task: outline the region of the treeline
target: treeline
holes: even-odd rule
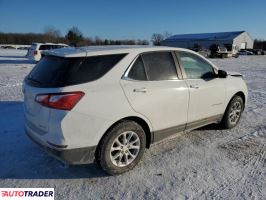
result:
[[[254,41],[254,49],[261,49],[266,50],[266,40],[262,40],[256,39]]]
[[[35,42],[39,42],[43,43],[47,42],[56,43],[64,43],[73,46],[80,46],[103,45],[149,45],[149,41],[140,39],[136,40],[131,39],[125,40],[120,40],[102,39],[99,37],[85,37],[81,31],[77,27],[73,26],[73,27],[69,29],[66,35],[62,36],[61,32],[53,27],[46,27],[43,33],[0,33],[0,44],[13,44],[28,45]],[[162,33],[154,33],[151,37],[151,41],[153,45],[157,46],[161,45],[161,42],[165,39],[171,36],[171,33],[167,32]],[[266,40],[254,39],[254,49],[261,49],[266,50]]]
[[[54,28],[50,27],[45,29],[44,33],[4,33],[0,32],[0,44],[13,44],[28,45],[35,42],[45,43],[49,42],[54,43],[64,43],[73,46],[80,46],[103,45],[149,45],[149,41],[147,40],[140,40],[142,39],[135,40],[131,39],[125,40],[120,40],[102,39],[98,37],[97,36],[93,38],[89,37],[84,37],[80,30],[76,27],[72,27],[67,33],[65,36],[62,36],[59,30],[58,30]]]
[[[28,45],[34,42],[42,42],[40,43],[48,42],[63,43],[65,42],[65,38],[63,37],[51,37],[45,34],[33,33],[1,33],[0,31],[0,44],[13,44]]]

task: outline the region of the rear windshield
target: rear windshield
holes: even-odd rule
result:
[[[115,54],[113,55],[109,55],[75,58],[65,58],[53,56],[46,56],[35,66],[26,79],[27,83],[33,86],[40,87],[60,87],[67,86],[89,82],[93,81],[100,78],[105,74],[121,60],[126,54]]]

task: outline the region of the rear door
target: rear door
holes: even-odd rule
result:
[[[156,141],[183,130],[187,121],[187,113],[189,97],[189,94],[187,86],[184,80],[182,80],[179,66],[177,66],[176,58],[172,52],[152,52],[140,55],[131,66],[125,75],[121,83],[129,102],[134,110],[149,119],[152,125],[154,132],[154,140]]]
[[[188,115],[188,128],[192,128],[193,124],[196,126],[200,124],[210,120],[214,120],[223,114],[225,106],[225,88],[224,79],[218,78],[212,65],[205,60],[201,57],[195,54],[189,52],[185,52],[179,51],[177,53],[183,72],[186,81],[189,88],[190,96]]]

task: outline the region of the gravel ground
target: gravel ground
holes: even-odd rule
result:
[[[21,84],[24,77],[32,68],[34,64],[23,56],[27,53],[22,50],[0,50],[0,160],[0,187],[54,187],[56,199],[194,199],[266,199],[266,91],[266,56],[242,56],[238,58],[220,59],[211,59],[216,65],[225,70],[241,72],[248,85],[249,91],[248,103],[239,125],[231,130],[220,130],[214,124],[185,134],[180,134],[176,137],[162,142],[146,151],[141,163],[128,173],[118,176],[112,177],[105,174],[94,165],[64,167],[41,150],[24,135],[23,126],[23,117]]]

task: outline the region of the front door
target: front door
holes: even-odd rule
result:
[[[195,54],[187,52],[178,52],[178,57],[180,61],[185,77],[186,82],[189,88],[190,98],[189,102],[188,117],[188,128],[193,128],[193,125],[196,126],[200,125],[212,120],[214,121],[220,118],[224,111],[225,95],[225,88],[224,79],[218,78],[212,65],[208,61],[201,57]]]

